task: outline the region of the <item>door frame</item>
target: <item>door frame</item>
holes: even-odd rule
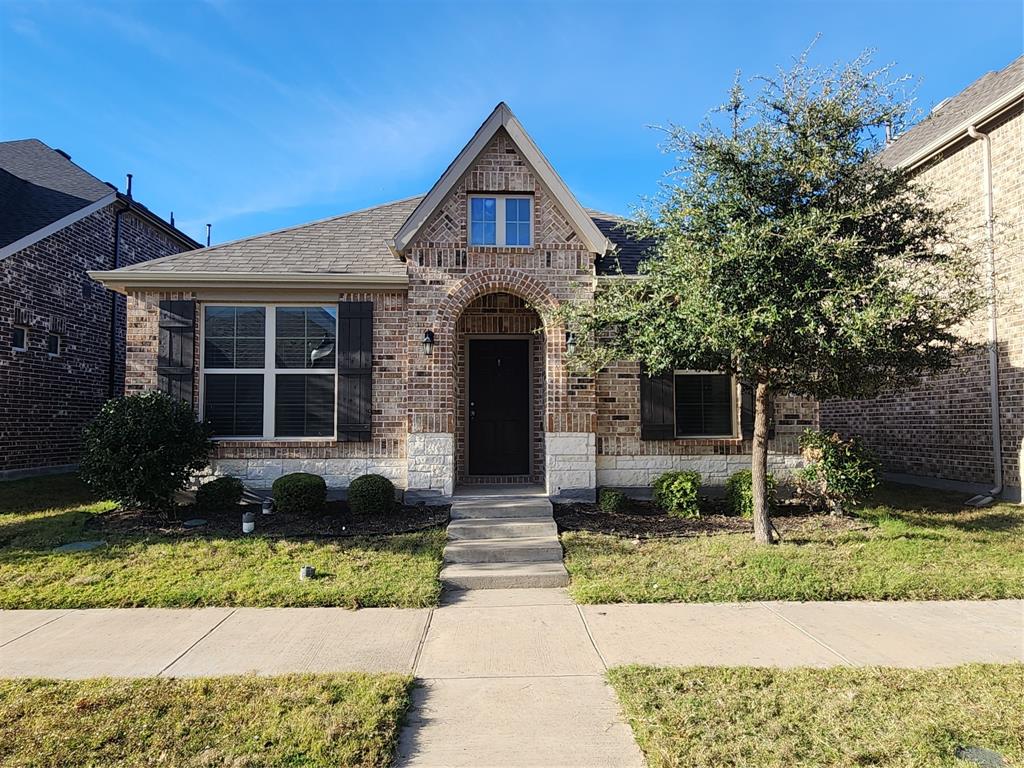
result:
[[[475,475],[470,472],[470,380],[472,373],[471,369],[470,342],[484,340],[528,340],[527,353],[527,377],[528,387],[527,391],[528,447],[528,476],[533,476],[536,469],[534,465],[534,415],[533,390],[534,383],[533,344],[537,334],[464,334],[465,379],[463,383],[464,398],[463,409],[463,436],[465,475],[467,479],[475,477],[485,477],[489,475]]]

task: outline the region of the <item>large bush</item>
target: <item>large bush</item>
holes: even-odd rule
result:
[[[727,480],[725,485],[727,508],[730,514],[737,515],[747,518],[752,518],[754,510],[752,484],[752,472],[748,469],[734,472]],[[769,511],[774,508],[774,497],[777,486],[776,478],[770,472],[766,477]]]
[[[826,510],[835,515],[842,515],[848,507],[869,497],[880,481],[880,463],[876,455],[856,437],[844,441],[838,434],[807,430],[800,438],[801,451],[807,465],[796,473],[797,492],[814,508]]]
[[[391,510],[395,503],[395,487],[389,479],[379,474],[368,474],[355,478],[349,485],[347,495],[348,506],[354,514],[382,514]]]
[[[238,505],[244,493],[244,486],[241,480],[234,477],[226,476],[220,477],[203,484],[196,492],[196,505],[199,510],[206,512],[212,512],[229,510]]]
[[[208,427],[196,421],[191,405],[162,393],[151,392],[108,400],[97,416],[84,430],[80,473],[83,480],[100,493],[124,505],[167,514],[174,508],[174,494],[185,487],[193,473],[206,467],[211,446]]]
[[[326,502],[326,482],[319,475],[298,472],[283,475],[275,480],[272,485],[272,496],[275,510],[282,514],[297,514],[318,515],[323,513]]]
[[[669,471],[659,476],[655,481],[653,487],[653,499],[656,505],[671,516],[686,518],[700,518],[698,494],[701,483],[701,475],[695,471]]]
[[[601,510],[608,514],[619,514],[625,511],[628,505],[628,499],[622,491],[609,488],[602,488],[598,496],[598,505]]]

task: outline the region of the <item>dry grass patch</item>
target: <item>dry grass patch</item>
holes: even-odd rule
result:
[[[981,748],[999,753],[1007,766],[1024,766],[1024,665],[971,665],[945,669],[917,670],[870,668],[797,669],[621,667],[608,673],[651,768],[723,768],[728,765],[749,768],[803,768],[872,766],[898,768],[969,768],[972,764],[956,758],[957,748]]]

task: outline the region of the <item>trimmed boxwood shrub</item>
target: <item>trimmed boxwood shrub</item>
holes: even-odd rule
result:
[[[220,511],[229,510],[239,504],[244,492],[244,486],[241,480],[234,477],[227,476],[214,479],[200,486],[196,493],[196,507],[203,511]]]
[[[314,474],[297,472],[284,475],[275,480],[272,486],[272,494],[275,511],[284,514],[300,514],[317,515],[323,513],[326,501],[326,484],[323,478]]]
[[[700,518],[698,492],[701,485],[701,476],[699,472],[693,471],[669,471],[659,476],[655,481],[653,487],[653,500],[657,506],[671,516],[685,518]]]
[[[747,518],[753,518],[752,472],[748,469],[736,471],[727,479],[725,488],[726,492],[727,508],[729,513]],[[769,472],[767,478],[767,488],[769,511],[774,507],[775,493],[777,486],[776,478]]]
[[[349,485],[347,497],[349,507],[354,514],[378,514],[385,513],[391,510],[395,503],[395,488],[392,482],[387,478],[378,474],[368,474],[355,478]]]
[[[609,488],[602,488],[598,497],[598,506],[604,512],[610,514],[618,514],[623,512],[627,509],[628,502],[627,498],[623,492]]]
[[[107,400],[95,419],[84,429],[80,475],[84,482],[101,494],[126,506],[168,514],[175,508],[175,493],[184,489],[194,473],[206,467],[211,447],[208,426],[197,422],[191,405],[158,391]]]

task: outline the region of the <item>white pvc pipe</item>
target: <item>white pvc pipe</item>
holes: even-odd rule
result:
[[[990,136],[977,130],[973,124],[967,127],[968,136],[973,139],[983,141],[983,183],[985,207],[988,263],[989,355],[990,383],[990,403],[992,427],[992,449],[994,465],[994,485],[988,494],[996,498],[1003,491],[1003,481],[1000,419],[998,334],[997,319],[996,272],[994,230],[994,209],[992,175],[991,142]]]

